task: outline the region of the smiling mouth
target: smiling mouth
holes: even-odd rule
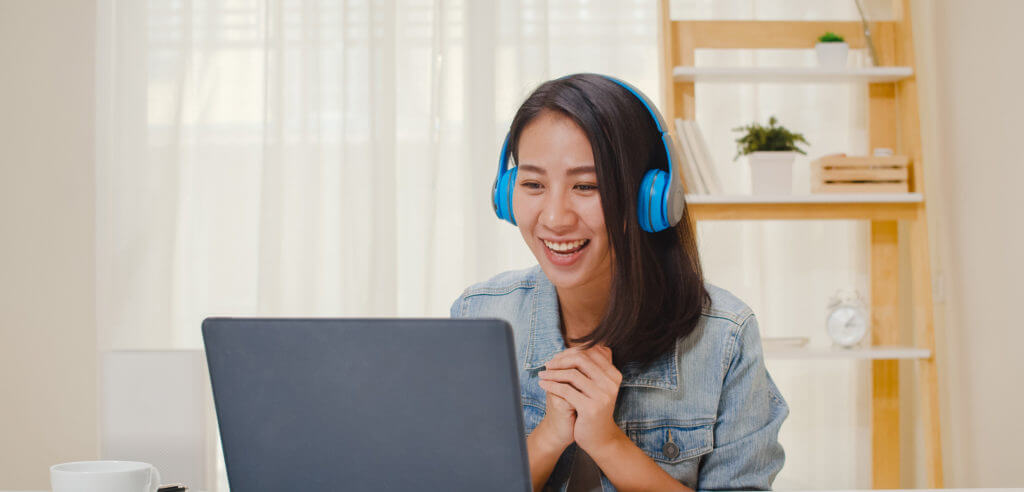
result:
[[[579,240],[566,242],[555,242],[544,240],[542,241],[548,249],[556,255],[569,256],[583,249],[589,244],[590,240],[588,239]]]

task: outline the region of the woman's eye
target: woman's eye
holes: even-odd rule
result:
[[[581,190],[582,191],[593,191],[598,189],[597,185],[581,184],[580,185],[576,185],[576,188]]]
[[[520,186],[523,187],[530,189],[538,189],[540,188],[540,184],[536,182],[522,181],[524,182],[520,182]]]

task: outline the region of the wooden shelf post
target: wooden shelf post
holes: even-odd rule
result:
[[[900,467],[900,452],[899,363],[893,360],[872,360],[872,391],[871,420],[872,442],[872,487],[878,489],[899,489]],[[898,223],[894,221],[872,221],[871,226],[871,345],[876,346],[899,344],[899,280]]]

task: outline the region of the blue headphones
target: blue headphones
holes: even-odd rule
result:
[[[648,170],[642,179],[638,201],[638,217],[641,228],[648,232],[658,232],[674,226],[681,220],[684,210],[684,191],[681,183],[676,178],[674,167],[679,161],[674,140],[656,107],[639,91],[626,82],[607,76],[601,76],[626,89],[641,101],[654,121],[661,136],[669,170],[655,169]],[[506,135],[501,151],[497,174],[492,190],[492,204],[498,218],[516,224],[512,208],[512,200],[518,166],[507,169],[510,153],[508,147],[510,135]]]

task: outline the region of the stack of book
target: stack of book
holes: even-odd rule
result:
[[[692,120],[676,119],[677,135],[680,148],[681,167],[688,194],[723,194],[721,182],[715,170],[715,166],[707,145],[696,121]]]

